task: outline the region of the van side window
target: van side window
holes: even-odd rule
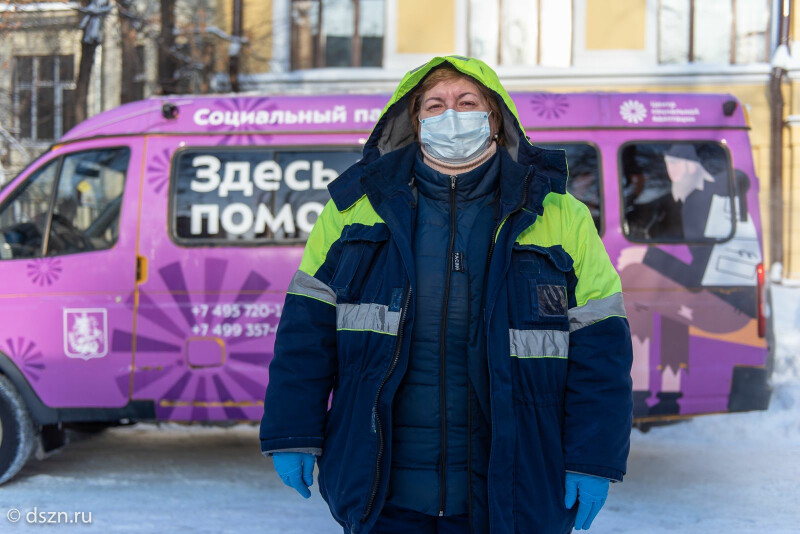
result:
[[[620,150],[621,187],[622,191],[622,226],[624,234],[632,241],[644,242],[685,243],[719,242],[728,239],[733,233],[734,213],[732,185],[733,179],[730,157],[723,147],[715,142],[637,142],[624,144]]]
[[[0,212],[0,259],[14,259],[39,257],[42,253],[43,237],[46,231],[48,215],[54,185],[58,168],[58,158],[49,162],[29,176],[21,186],[13,193]]]
[[[120,210],[130,152],[126,147],[86,151],[68,155],[64,157],[56,195],[46,253],[49,256],[111,248],[118,239]]]
[[[593,145],[586,143],[565,143],[561,144],[551,143],[536,143],[537,146],[552,149],[563,149],[566,153],[569,175],[567,183],[567,190],[574,196],[588,207],[598,232],[602,234],[602,201],[599,156],[598,149]]]
[[[361,157],[358,148],[344,148],[339,150],[277,149],[241,147],[220,147],[194,148],[179,151],[173,159],[170,192],[170,223],[173,240],[184,245],[229,245],[302,242],[306,240],[319,214],[330,197],[327,190],[327,184]]]

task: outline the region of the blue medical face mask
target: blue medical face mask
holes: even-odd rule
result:
[[[448,109],[442,114],[420,120],[420,141],[426,150],[432,157],[448,163],[465,163],[480,155],[491,143],[489,116],[491,112],[481,111],[457,112],[452,109]]]

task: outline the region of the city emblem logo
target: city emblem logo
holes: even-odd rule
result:
[[[75,309],[63,308],[63,317],[64,352],[68,357],[85,359],[100,358],[106,356],[108,352],[107,310],[103,308],[85,308]]]
[[[621,118],[629,123],[636,124],[641,122],[646,118],[647,112],[645,106],[640,101],[631,99],[624,101],[620,106],[619,111]]]

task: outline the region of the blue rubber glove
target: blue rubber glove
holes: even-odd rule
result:
[[[578,497],[579,505],[575,523],[575,530],[588,530],[592,522],[606,501],[610,480],[603,477],[591,475],[567,472],[565,487],[566,491],[565,498],[565,507],[570,510]]]
[[[308,487],[313,485],[313,471],[315,460],[315,456],[309,453],[289,452],[273,452],[273,462],[277,473],[282,480],[286,485],[295,489],[306,499],[310,497],[311,493]]]

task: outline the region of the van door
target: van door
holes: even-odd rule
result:
[[[758,338],[756,268],[762,261],[756,226],[757,212],[748,212],[747,196],[752,183],[745,169],[753,169],[744,153],[736,154],[741,168],[734,168],[728,142],[723,139],[665,140],[661,132],[641,134],[619,147],[620,181],[620,229],[627,242],[618,242],[617,264],[624,289],[634,351],[632,375],[634,390],[634,416],[656,418],[665,416],[723,412],[740,402],[736,375],[743,369],[751,376],[764,377],[749,369],[763,366],[767,354],[763,339]],[[757,410],[764,396],[757,390],[750,405]],[[755,378],[748,385],[756,387]]]
[[[0,350],[17,365],[44,403],[52,407],[121,407],[129,400],[131,351],[114,351],[119,340],[112,338],[114,328],[132,329],[132,296],[135,280],[135,230],[140,151],[135,142],[117,143],[104,140],[64,146],[54,151],[51,157],[4,192],[0,207]]]
[[[259,420],[263,414],[263,402],[276,331],[286,291],[302,257],[303,245],[318,215],[328,200],[327,184],[361,157],[358,148],[264,147],[268,139],[253,139],[250,146],[218,146],[227,138],[195,136],[190,147],[179,138],[164,137],[148,140],[148,161],[144,184],[139,255],[148,272],[139,287],[139,305],[137,309],[134,399],[154,399],[159,420]]]

